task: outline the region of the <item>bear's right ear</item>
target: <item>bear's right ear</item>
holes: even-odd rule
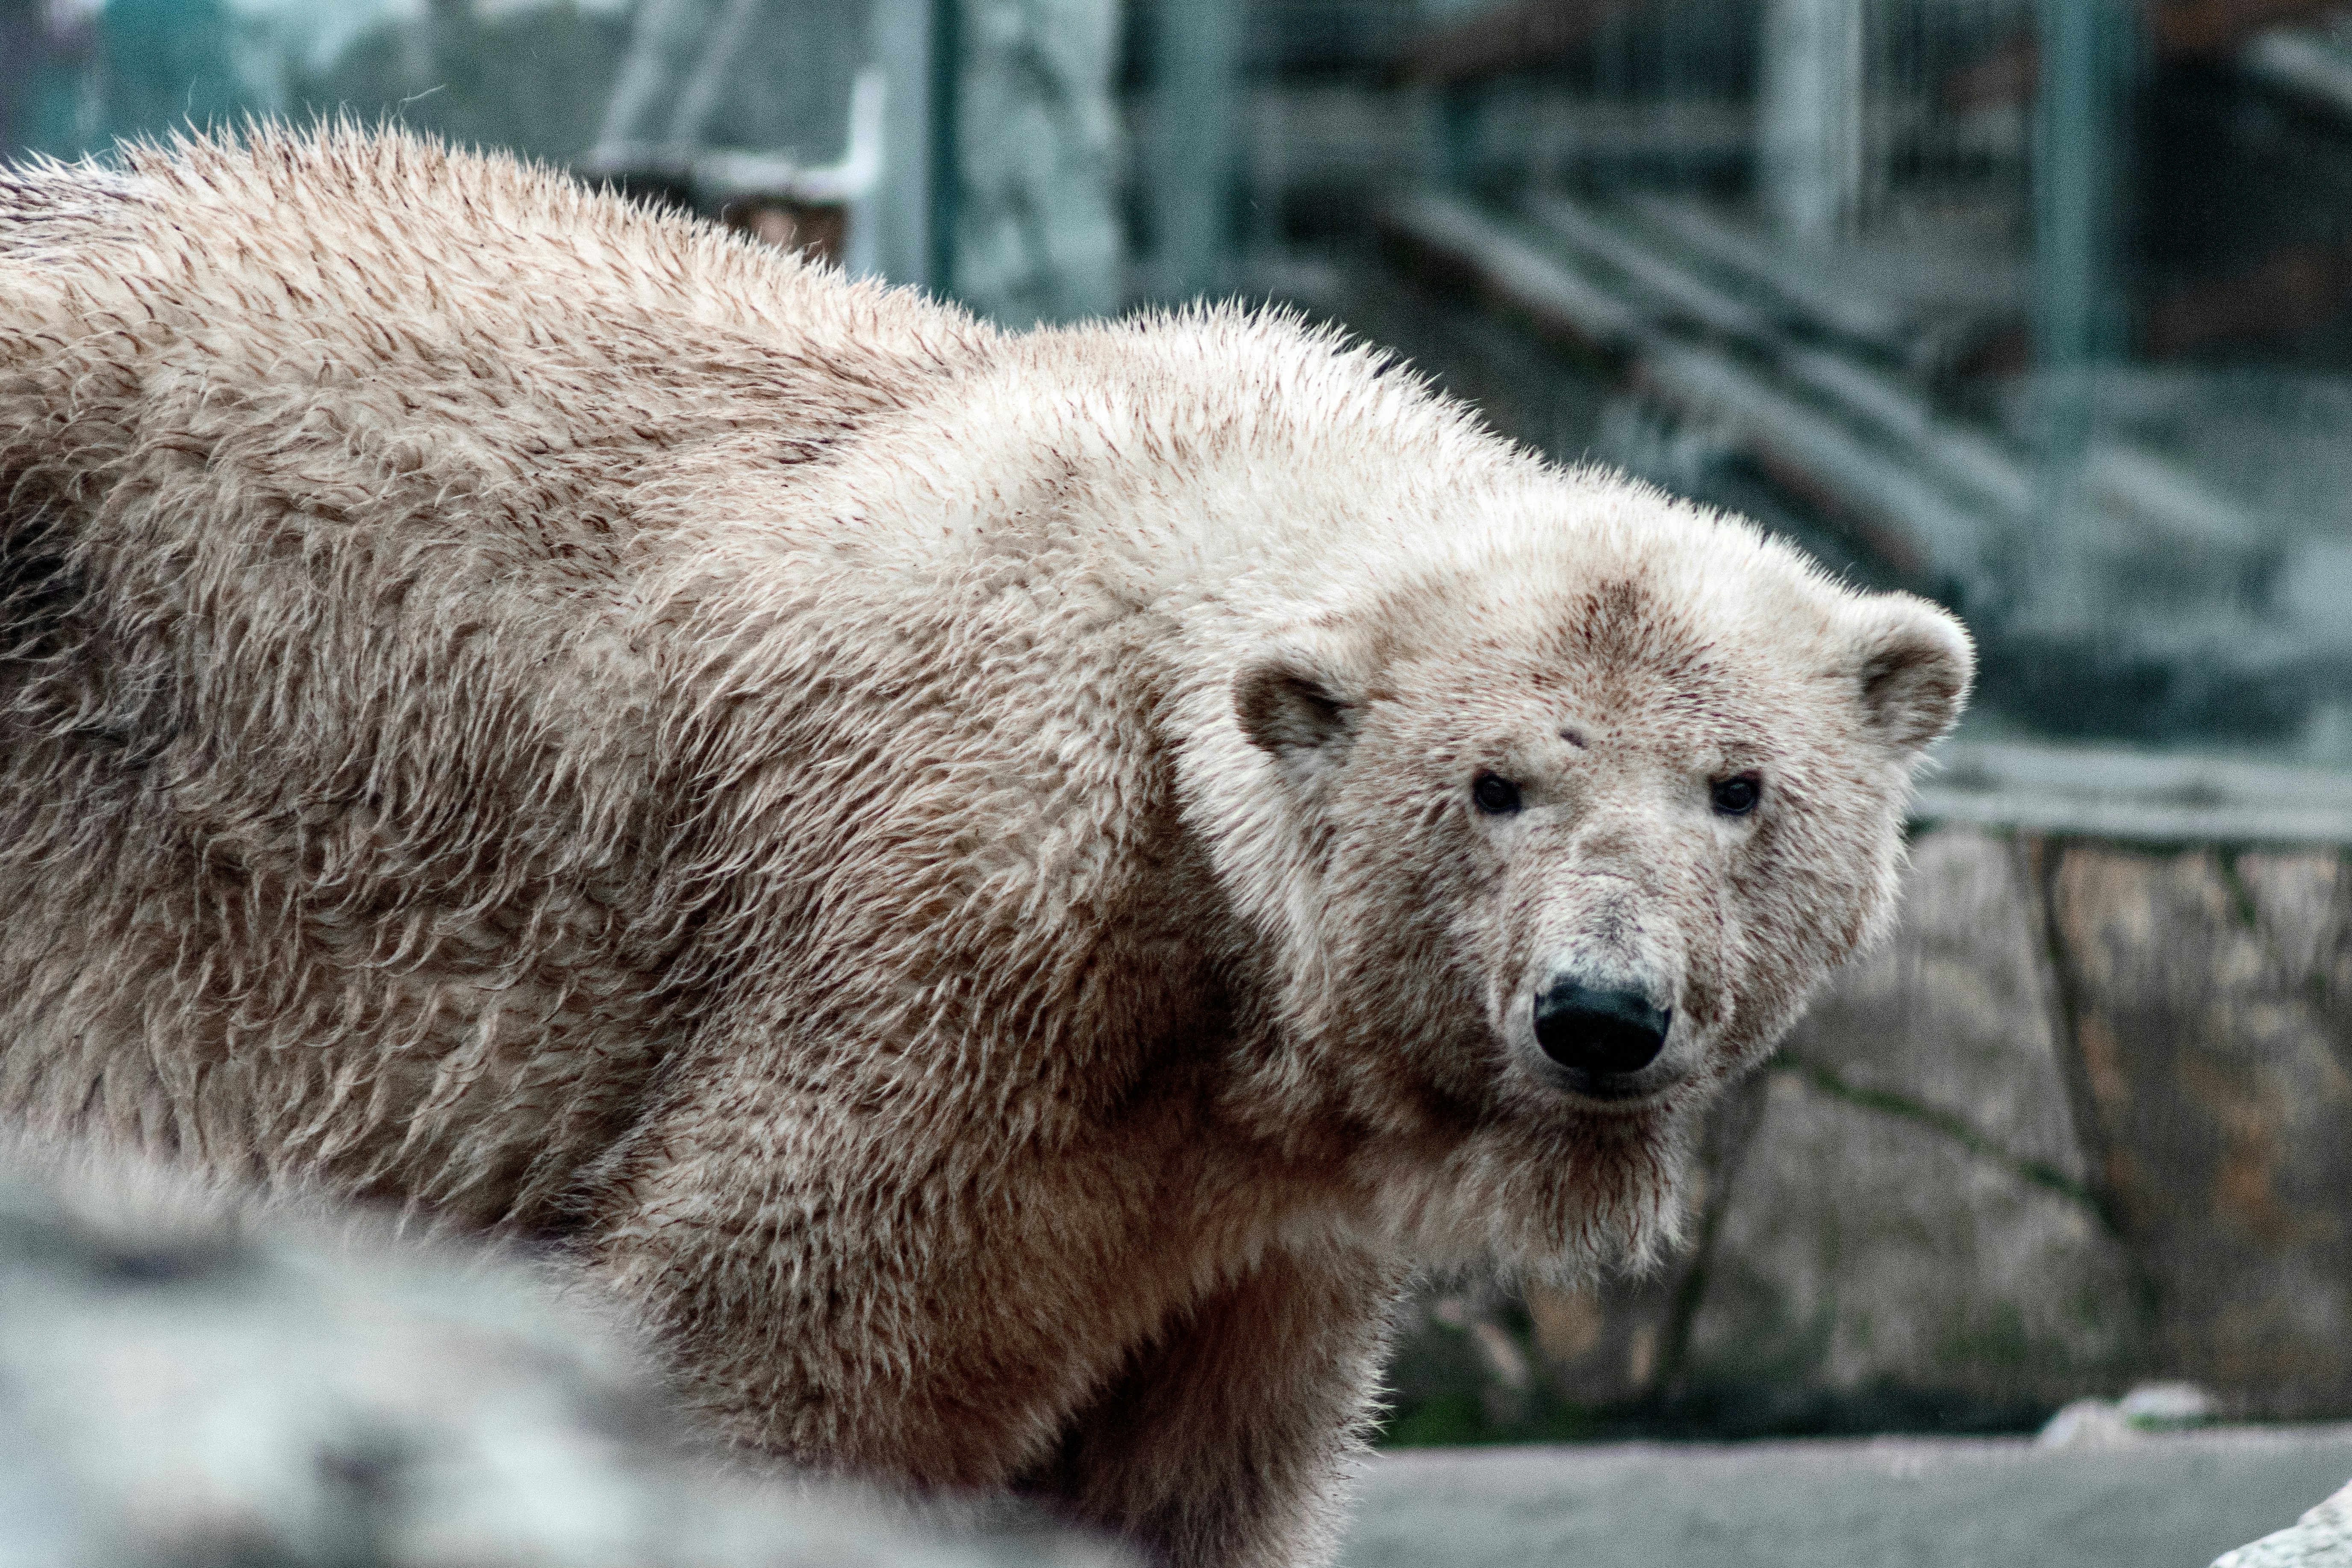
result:
[[[1264,650],[1249,660],[1234,679],[1234,713],[1244,738],[1291,769],[1313,768],[1340,761],[1352,739],[1358,700],[1349,682],[1333,668],[1337,661],[1298,644],[1286,642]]]

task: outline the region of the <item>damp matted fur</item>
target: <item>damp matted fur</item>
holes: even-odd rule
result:
[[[1887,921],[1911,766],[1964,699],[1970,652],[1955,622],[1916,599],[1852,593],[1759,532],[1601,471],[1549,467],[1379,356],[1281,318],[1211,311],[1015,334],[500,159],[340,129],[135,149],[120,176],[48,165],[0,179],[0,1110],[42,1132],[131,1143],[237,1182],[386,1201],[475,1230],[548,1237],[655,1345],[688,1402],[749,1450],[925,1488],[1026,1490],[1185,1564],[1317,1562],[1372,1397],[1395,1287],[1418,1260],[1574,1272],[1653,1250],[1675,1226],[1677,1177],[1699,1110],[1786,1028],[1818,978]],[[1622,1107],[1563,1093],[1524,1047],[1527,976],[1597,942],[1675,994],[1673,1081]],[[1706,780],[1731,767],[1765,778],[1765,805],[1737,823],[1706,809]],[[1480,769],[1514,769],[1530,804],[1511,822],[1479,817],[1467,787]]]

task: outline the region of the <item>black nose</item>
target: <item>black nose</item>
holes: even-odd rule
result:
[[[1537,1043],[1549,1058],[1581,1077],[1579,1089],[1606,1089],[1608,1080],[1634,1073],[1653,1063],[1663,1049],[1672,1021],[1671,1010],[1657,1008],[1640,992],[1600,989],[1564,981],[1538,996],[1534,1012]]]

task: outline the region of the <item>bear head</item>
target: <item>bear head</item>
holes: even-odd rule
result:
[[[1676,1227],[1679,1178],[1698,1112],[1724,1083],[1769,1052],[1830,968],[1870,942],[1890,921],[1910,779],[1924,748],[1955,722],[1972,679],[1972,647],[1957,619],[1911,595],[1854,592],[1760,531],[1603,473],[1548,469],[1468,500],[1425,531],[1428,548],[1391,552],[1255,641],[1232,677],[1228,784],[1247,795],[1219,850],[1222,871],[1279,956],[1266,973],[1278,1024],[1246,1090],[1272,1127],[1345,1128],[1328,1145],[1369,1226],[1417,1257],[1577,1272],[1607,1257],[1642,1256]]]

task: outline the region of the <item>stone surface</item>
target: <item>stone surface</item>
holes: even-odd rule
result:
[[[1717,1178],[1726,1190],[1700,1270],[1685,1346],[1673,1374],[1683,1385],[1766,1385],[1844,1393],[1901,1389],[2022,1406],[2111,1391],[2143,1362],[2143,1311],[2131,1260],[2101,1215],[2074,1111],[2068,1040],[2036,875],[2036,847],[1978,829],[1926,832],[1913,845],[1901,927],[1881,950],[1839,973],[1771,1068],[1760,1124]]]
[[[1979,1400],[2058,1403],[2074,1394],[2111,1388],[2133,1371],[2141,1353],[2133,1277],[2122,1249],[2084,1199],[1916,1119],[1834,1095],[1792,1068],[1772,1069],[1761,1122],[1728,1180],[1728,1200],[1701,1267],[1706,1274],[1680,1376],[1692,1383],[1793,1384],[1852,1393],[1885,1386],[1949,1392]]]
[[[1914,841],[1904,887],[1904,919],[1892,939],[1875,952],[1841,971],[1783,1048],[1780,1059],[1827,1075],[1844,1087],[1948,1119],[2015,1160],[2039,1163],[2079,1184],[2088,1173],[2074,1122],[2063,1057],[2063,1022],[2038,895],[2025,847],[2002,836],[1966,828],[1926,832]]]
[[[2101,1184],[2152,1288],[2156,1310],[2155,1371],[2200,1382],[2240,1412],[2294,1415],[2352,1409],[2352,1076],[2346,1064],[2343,868],[2335,853],[2231,854],[2212,847],[2170,854],[2078,844],[2063,847],[2053,878],[2052,908],[2074,1002],[2075,1038],[2100,1143]]]
[[[0,1162],[0,1561],[15,1568],[971,1568],[1038,1563],[1108,1567],[1115,1554],[1006,1518],[927,1521],[846,1494],[724,1474],[719,1458],[686,1448],[628,1346],[556,1301],[524,1265],[394,1243],[375,1225],[356,1221],[333,1233],[285,1219],[251,1223],[152,1178],[56,1185]]]
[[[2352,1568],[2352,1485],[2347,1485],[2304,1514],[2296,1524],[2221,1556],[2212,1568]]]
[[[2352,1426],[2224,1430],[2162,1436],[2125,1448],[2037,1450],[2028,1439],[1894,1439],[1678,1446],[1651,1444],[1410,1452],[1378,1456],[1360,1480],[1355,1521],[1340,1551],[1340,1568],[1517,1568],[1554,1563],[1589,1568],[2205,1568],[2218,1553],[2284,1523],[2352,1472]]]
[[[1118,51],[1119,8],[1107,0],[961,0],[962,59],[958,121],[961,175],[953,291],[974,309],[1009,326],[1111,315],[1122,305],[1121,226],[1117,206],[1118,126],[1110,90]]]

